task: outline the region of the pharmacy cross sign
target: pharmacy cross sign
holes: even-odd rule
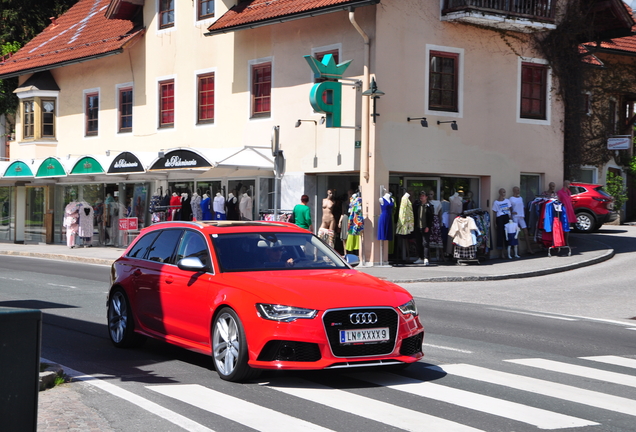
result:
[[[341,127],[342,95],[342,84],[337,80],[341,79],[344,72],[352,61],[352,59],[336,65],[335,61],[332,54],[326,54],[321,61],[309,55],[303,56],[314,73],[315,78],[327,79],[325,81],[314,84],[310,92],[310,103],[316,112],[326,113],[326,127],[331,128],[336,128]]]

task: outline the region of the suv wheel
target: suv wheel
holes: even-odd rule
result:
[[[594,216],[587,212],[580,212],[575,216],[577,216],[576,227],[577,231],[587,233],[594,231],[596,226],[596,222]]]

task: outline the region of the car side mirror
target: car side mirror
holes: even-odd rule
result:
[[[359,257],[355,255],[351,254],[346,254],[345,256],[345,260],[347,263],[353,267],[355,267],[359,265],[360,263]]]
[[[181,270],[187,271],[204,272],[208,270],[207,266],[203,264],[201,260],[197,257],[187,257],[178,261],[177,264],[178,268]]]

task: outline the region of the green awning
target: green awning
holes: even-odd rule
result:
[[[97,174],[106,173],[102,166],[97,160],[92,157],[83,157],[76,162],[70,173],[71,174]]]
[[[33,173],[27,164],[21,161],[15,161],[8,167],[3,177],[33,177]]]
[[[39,167],[35,176],[35,177],[39,178],[44,177],[57,177],[66,176],[67,174],[64,168],[58,159],[51,157],[49,157],[42,162]]]

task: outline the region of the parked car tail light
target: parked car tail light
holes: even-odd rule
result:
[[[257,310],[262,318],[270,320],[287,322],[291,322],[297,319],[311,319],[315,317],[318,311],[316,310],[307,309],[281,305],[265,304],[258,303],[256,306]]]

